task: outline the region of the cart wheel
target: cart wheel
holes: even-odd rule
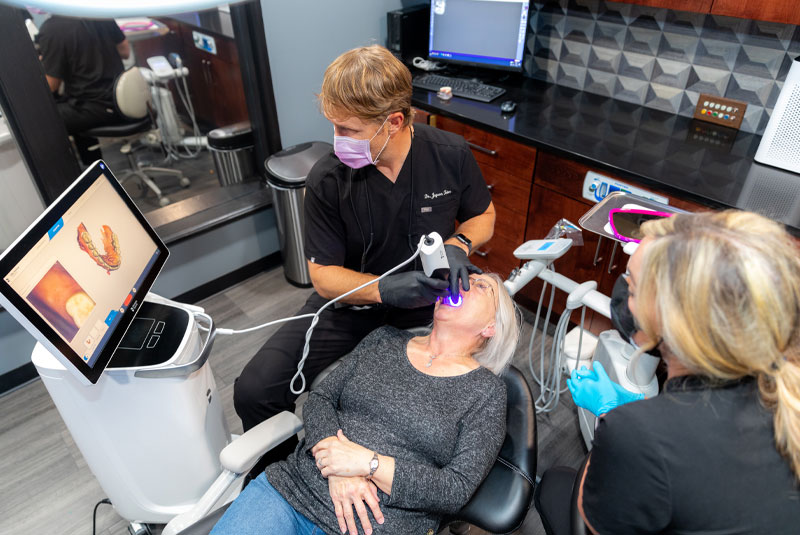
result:
[[[186,188],[190,187],[191,183],[190,179],[186,177],[181,177],[179,182],[181,187]]]
[[[164,196],[163,196],[159,198],[159,205],[162,207],[167,206],[171,202],[168,197]]]

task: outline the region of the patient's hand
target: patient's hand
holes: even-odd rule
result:
[[[349,440],[340,429],[337,434],[337,440],[322,440],[310,450],[316,459],[317,466],[324,478],[333,475],[340,476],[369,476],[369,465],[373,455],[372,451]]]
[[[354,507],[366,535],[371,535],[372,527],[364,503],[368,505],[374,518],[379,524],[383,524],[384,518],[379,506],[379,500],[376,486],[362,477],[345,477],[332,476],[328,477],[330,495],[333,502],[338,523],[342,533],[348,532],[354,535],[358,533],[353,512]]]

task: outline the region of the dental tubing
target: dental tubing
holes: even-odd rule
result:
[[[445,257],[445,265],[441,264],[438,252],[441,247],[442,237],[434,232],[427,235],[423,235],[415,252],[406,260],[377,277],[329,301],[313,314],[304,314],[275,320],[256,326],[239,330],[221,328],[217,329],[217,334],[222,335],[244,334],[274,325],[296,320],[311,318],[311,324],[306,332],[303,352],[300,360],[297,365],[297,371],[290,384],[290,391],[297,396],[306,389],[306,380],[302,372],[304,365],[309,353],[311,336],[322,312],[331,305],[364,288],[381,280],[387,276],[397,271],[416,259],[422,252],[423,256],[423,264],[426,268],[426,273],[434,265],[438,268],[447,266]],[[295,383],[300,378],[300,388],[295,390]],[[429,263],[428,258],[435,254],[433,261]]]

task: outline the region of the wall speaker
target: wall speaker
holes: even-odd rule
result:
[[[795,58],[788,73],[755,156],[755,160],[761,163],[795,172],[800,174],[800,63],[799,58]]]

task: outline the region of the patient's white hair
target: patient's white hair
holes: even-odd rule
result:
[[[497,294],[497,304],[495,318],[495,335],[487,339],[473,356],[479,363],[497,375],[501,375],[509,364],[515,352],[520,334],[521,316],[519,310],[506,289],[501,278],[493,273],[483,273],[497,282],[498,289]]]

